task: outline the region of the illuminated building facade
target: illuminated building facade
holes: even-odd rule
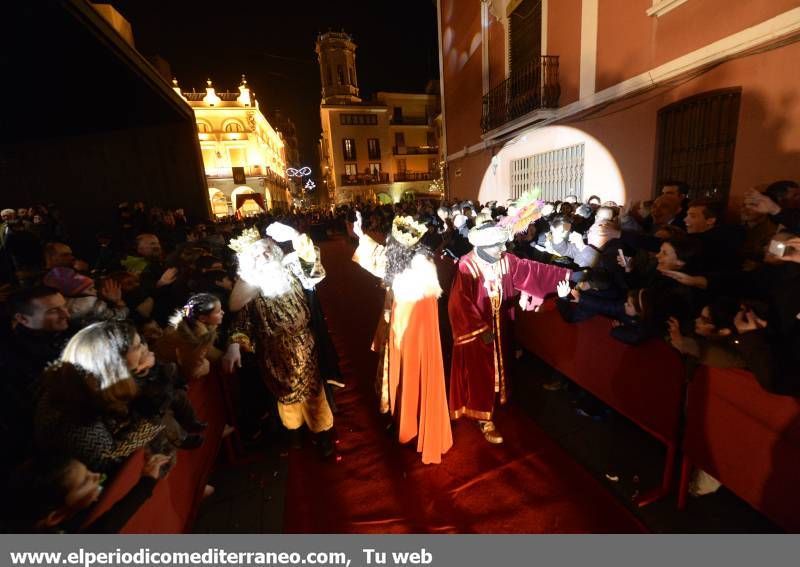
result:
[[[448,196],[460,199],[505,200],[534,185],[543,188],[543,198],[557,201],[572,193],[584,199],[594,194],[618,202],[653,199],[667,180],[687,182],[693,197],[706,197],[725,202],[734,210],[748,188],[780,179],[798,179],[800,167],[796,156],[800,148],[800,105],[785,102],[797,98],[797,78],[786,71],[800,56],[800,9],[796,0],[732,3],[725,0],[484,0],[480,2],[437,0],[441,75]]]
[[[259,108],[259,104],[243,76],[237,92],[216,92],[210,79],[204,92],[182,92],[175,79],[172,86],[191,106],[195,114],[197,128],[207,180],[212,212],[217,216],[226,216],[238,210],[245,215],[259,212],[259,202],[267,209],[286,209],[292,204],[286,174],[287,163],[284,138],[266,119]],[[248,200],[247,195],[259,195]]]
[[[318,36],[316,48],[322,81],[322,99],[320,109],[322,128],[319,150],[321,161],[321,177],[331,203],[343,203],[358,200],[388,203],[425,196],[439,199],[441,195],[435,182],[440,176],[439,138],[434,118],[439,114],[438,86],[428,88],[426,93],[417,94],[378,92],[370,102],[360,99],[355,60],[355,44],[348,34],[341,32],[329,32]]]

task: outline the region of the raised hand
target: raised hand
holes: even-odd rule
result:
[[[236,343],[231,343],[222,359],[222,367],[225,372],[229,374],[233,373],[235,368],[241,368],[241,359],[240,346]]]
[[[744,201],[747,206],[752,210],[759,213],[772,215],[780,213],[781,207],[765,195],[754,189],[750,189],[745,194]]]
[[[363,237],[362,218],[360,211],[356,210],[355,215],[356,213],[356,219],[353,225],[353,231],[355,235],[359,238]]]
[[[162,467],[171,461],[171,457],[163,454],[152,454],[147,459],[142,470],[142,476],[148,476],[157,480],[160,476]]]
[[[702,289],[707,289],[708,281],[704,276],[692,276],[683,272],[672,270],[658,270],[664,275],[673,279],[682,284],[690,287],[694,287]]]
[[[678,321],[675,317],[670,317],[667,322],[670,339],[672,346],[682,353],[684,351],[683,336],[680,330],[680,325]]]
[[[118,306],[124,305],[122,301],[122,292],[120,284],[110,278],[103,281],[100,292],[101,297],[108,302]]]
[[[165,286],[170,285],[176,281],[178,273],[178,269],[173,267],[165,270],[161,277],[158,281],[156,285],[157,287],[161,287]]]
[[[796,237],[790,239],[785,242],[785,248],[784,255],[776,258],[781,261],[788,261],[793,262],[800,263],[800,237]]]
[[[560,298],[565,299],[571,295],[571,290],[569,282],[566,279],[557,283],[557,293]]]
[[[734,324],[739,334],[750,332],[767,328],[768,322],[761,319],[750,310],[743,306],[743,309],[737,313],[734,320]]]

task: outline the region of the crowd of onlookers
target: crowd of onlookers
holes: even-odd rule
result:
[[[2,475],[11,496],[3,526],[11,530],[116,531],[180,457],[179,451],[201,447],[207,424],[199,420],[187,396],[187,385],[207,375],[226,341],[227,301],[236,278],[233,254],[226,243],[248,223],[262,228],[279,219],[320,240],[332,232],[351,233],[356,207],[361,211],[365,230],[388,234],[394,215],[411,215],[428,223],[427,243],[443,261],[455,260],[472,250],[467,238],[470,228],[500,219],[514,203],[447,203],[419,201],[385,205],[360,203],[327,210],[192,223],[181,210],[150,209],[142,203],[120,204],[115,231],[95,235],[94,244],[75,253],[56,207],[44,205],[0,212],[0,303],[4,311],[0,335],[0,436],[5,452]],[[683,183],[667,183],[655,200],[622,206],[593,197],[581,204],[575,196],[541,204],[542,216],[509,243],[510,252],[523,257],[570,267],[574,276],[558,285],[558,310],[572,323],[601,314],[614,319],[613,337],[632,345],[662,336],[683,354],[711,366],[750,368],[764,389],[784,395],[800,395],[800,185],[782,180],[759,190],[748,190],[737,213],[707,199],[689,199],[690,189]],[[88,507],[99,497],[103,480],[140,447],[148,454],[140,482],[124,501],[90,526],[82,526]],[[238,427],[244,438],[256,440],[263,434],[269,399],[254,367],[241,371]]]
[[[207,424],[197,417],[187,395],[188,385],[207,376],[225,344],[227,301],[235,279],[234,255],[226,243],[247,224],[257,224],[261,230],[275,217],[263,215],[257,219],[190,223],[182,211],[146,207],[143,203],[120,204],[114,232],[96,234],[93,245],[76,251],[54,205],[3,211],[0,226],[0,376],[0,441],[5,449],[1,476],[12,497],[4,508],[3,529],[22,531],[117,531],[180,457],[179,451],[202,447]],[[145,449],[147,457],[140,482],[118,505],[90,526],[83,525],[89,509],[102,492],[102,482],[138,449]],[[245,409],[237,424],[242,434],[257,440],[265,427],[276,427],[270,413],[270,398],[253,366],[241,374],[240,406]],[[291,222],[312,234],[323,230],[319,214],[293,214]],[[328,214],[325,223],[333,222],[333,215]]]

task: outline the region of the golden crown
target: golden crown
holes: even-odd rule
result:
[[[417,243],[428,230],[427,226],[423,223],[417,222],[410,216],[401,217],[401,216],[394,217],[391,234],[393,238],[405,246],[411,246]]]
[[[243,231],[239,237],[232,239],[229,244],[229,248],[230,248],[238,253],[242,253],[247,248],[254,243],[262,239],[258,231],[254,226]]]

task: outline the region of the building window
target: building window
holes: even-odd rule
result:
[[[431,172],[437,172],[438,168],[438,160],[435,158],[429,158],[428,161],[428,171]]]
[[[342,142],[343,144],[343,153],[345,161],[356,161],[356,151],[355,140],[350,138],[344,138]]]
[[[197,131],[201,133],[207,133],[211,131],[209,125],[205,123],[201,122],[197,122]]]
[[[522,73],[529,65],[538,65],[541,54],[542,4],[541,0],[522,0],[510,15],[510,46],[509,50],[511,75]]]
[[[373,114],[340,114],[340,123],[343,125],[377,125],[377,115]]]
[[[343,66],[339,65],[337,66],[337,70],[338,84],[341,85],[345,85],[345,78]]]
[[[524,192],[536,188],[540,190],[539,198],[545,201],[559,201],[570,195],[576,195],[580,198],[583,192],[584,174],[584,158],[585,148],[583,143],[533,155],[511,161],[511,193],[510,197],[516,199]]]
[[[353,163],[346,163],[344,166],[344,171],[346,175],[350,175],[354,176],[358,174],[357,168],[357,164]]]
[[[329,67],[327,67],[327,83],[325,83],[329,86],[332,86],[333,82],[331,68]]]
[[[405,148],[405,137],[403,132],[395,132],[395,144],[396,148]]]
[[[228,148],[229,159],[231,167],[244,167],[247,165],[246,156],[246,150],[243,148]]]
[[[393,123],[398,123],[398,124],[403,122],[403,111],[402,107],[393,107],[393,115],[392,119]]]
[[[381,163],[379,162],[373,162],[369,163],[369,173],[372,175],[379,175],[381,172]]]
[[[437,144],[435,133],[431,131],[427,131],[426,134],[426,145],[430,147],[435,147]]]
[[[656,180],[655,192],[659,193],[662,185],[668,181],[684,181],[690,186],[690,198],[707,197],[727,203],[731,181],[741,95],[741,88],[736,88],[700,94],[674,103],[660,110],[658,114]]]
[[[353,68],[349,67],[348,69],[349,73],[350,84],[353,86],[356,86],[355,72]]]
[[[242,124],[236,121],[229,121],[224,127],[224,132],[243,132],[244,130]]]
[[[397,171],[398,173],[402,173],[406,172],[407,168],[407,163],[405,158],[395,160],[397,161]]]
[[[368,145],[368,156],[370,160],[381,160],[381,155],[379,139],[373,138],[367,139]]]

